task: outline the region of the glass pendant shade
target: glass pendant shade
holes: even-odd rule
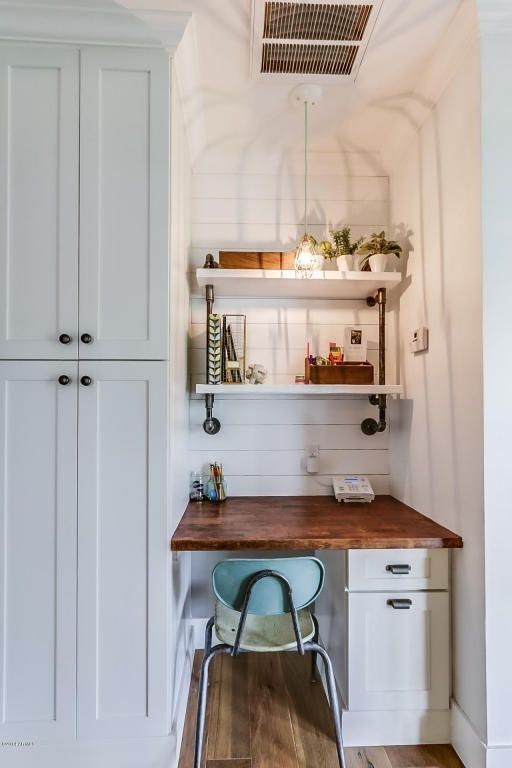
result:
[[[311,277],[313,271],[318,270],[321,265],[321,260],[320,256],[317,252],[317,247],[311,237],[306,233],[303,237],[296,251],[294,266],[296,271],[303,277]]]

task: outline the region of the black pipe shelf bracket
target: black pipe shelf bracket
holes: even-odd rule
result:
[[[214,298],[214,287],[211,283],[205,286],[206,310],[206,380],[208,385],[210,382],[210,370],[208,357],[210,344],[209,333],[209,320],[213,310]],[[213,393],[207,393],[205,396],[205,401],[206,417],[203,423],[203,428],[206,433],[210,435],[215,435],[220,431],[221,425],[220,420],[213,416],[214,401],[215,397]],[[219,265],[216,263],[212,254],[207,254],[204,267],[210,269],[218,268]]]
[[[378,305],[379,315],[379,346],[378,381],[379,385],[385,385],[386,347],[385,311],[386,311],[387,292],[386,288],[379,288],[376,295],[367,298],[367,304],[370,308]],[[378,406],[379,412],[378,422],[375,418],[367,418],[362,421],[361,426],[361,430],[366,435],[371,436],[385,431],[387,427],[386,415],[387,405],[387,398],[385,394],[369,395],[369,401],[373,406]]]

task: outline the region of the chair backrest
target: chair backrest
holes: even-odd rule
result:
[[[226,559],[215,566],[212,577],[213,589],[217,598],[227,606],[240,611],[249,580],[258,572],[266,570],[273,570],[282,574],[291,585],[294,603],[297,610],[305,607],[314,601],[321,592],[324,582],[324,567],[321,561],[314,557],[294,557],[290,558],[254,559]],[[268,576],[257,582],[253,588],[248,613],[262,615],[276,615],[290,612],[286,588],[280,580]]]

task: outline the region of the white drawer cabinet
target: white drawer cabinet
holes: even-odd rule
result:
[[[348,681],[348,706],[350,710],[381,710],[444,709],[449,707],[449,598],[446,592],[350,593],[348,599]]]
[[[448,550],[404,549],[393,549],[391,550],[352,550],[348,552],[347,571],[347,586],[350,591],[425,590],[448,590],[449,560]]]
[[[450,637],[449,550],[390,549],[386,550],[356,550],[317,553],[326,566],[326,584],[315,608],[320,625],[322,638],[331,656],[343,704],[346,709],[344,727],[347,744],[399,744],[447,741],[450,733],[449,703],[450,699]]]

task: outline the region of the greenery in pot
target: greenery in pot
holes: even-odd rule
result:
[[[331,230],[330,232],[333,242],[327,241],[320,242],[320,247],[326,259],[333,259],[339,256],[352,255],[356,253],[363,242],[364,238],[360,238],[359,240],[352,242],[351,237],[351,230],[348,226],[340,230]]]
[[[398,242],[391,240],[386,240],[385,231],[379,233],[372,233],[371,237],[367,238],[358,249],[357,254],[363,256],[361,264],[361,268],[367,268],[370,257],[377,254],[393,254],[399,259],[402,249]]]

